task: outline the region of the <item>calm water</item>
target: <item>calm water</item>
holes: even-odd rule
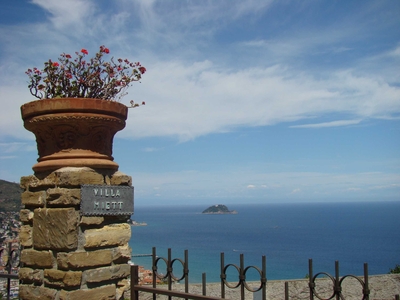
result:
[[[334,203],[239,205],[227,205],[229,209],[235,209],[239,213],[235,215],[205,215],[200,213],[208,206],[146,207],[136,207],[133,220],[147,222],[149,226],[140,226],[132,227],[132,237],[130,243],[133,254],[151,253],[153,245],[157,248],[157,255],[167,257],[167,249],[172,248],[172,258],[184,258],[184,250],[189,249],[190,282],[201,282],[201,274],[205,272],[207,276],[207,282],[219,282],[220,262],[220,253],[225,252],[225,263],[239,264],[240,254],[244,254],[245,266],[254,265],[261,268],[262,255],[267,258],[267,278],[271,280],[276,279],[292,279],[303,278],[308,272],[308,259],[312,257],[314,264],[314,273],[323,271],[333,274],[335,260],[340,261],[340,275],[351,274],[362,275],[364,262],[368,263],[370,274],[384,274],[400,262],[400,202]],[[133,258],[134,262],[151,270],[151,257],[147,258]],[[256,279],[256,272],[249,272],[248,279]],[[177,262],[175,274],[182,274],[180,266]]]

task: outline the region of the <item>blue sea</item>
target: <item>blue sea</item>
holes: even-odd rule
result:
[[[355,202],[351,203],[317,203],[237,205],[224,203],[231,210],[236,210],[239,214],[219,215],[200,214],[208,205],[135,207],[135,212],[132,218],[139,222],[146,222],[148,226],[132,226],[132,235],[130,243],[133,254],[147,254],[152,252],[152,247],[156,247],[158,256],[167,258],[168,248],[172,248],[172,258],[184,259],[184,250],[187,249],[189,254],[189,278],[191,283],[201,282],[202,273],[206,273],[207,282],[218,282],[220,273],[220,253],[225,252],[225,264],[233,264],[240,265],[240,254],[244,255],[245,266],[253,266],[262,267],[262,255],[266,256],[267,280],[303,279],[308,273],[308,260],[313,258],[314,272],[327,272],[334,275],[335,260],[339,261],[341,276],[349,274],[362,275],[364,263],[368,263],[369,274],[386,274],[400,262],[400,202]],[[151,257],[133,257],[132,261],[136,264],[142,265],[147,269],[151,269]],[[182,267],[177,261],[174,265],[174,273],[179,277],[182,273]],[[247,280],[258,280],[258,274],[253,270],[247,274]],[[160,272],[165,274],[165,265],[159,263]]]

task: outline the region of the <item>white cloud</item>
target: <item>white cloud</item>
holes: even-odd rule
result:
[[[3,153],[13,153],[17,151],[23,150],[26,151],[28,145],[26,144],[28,143],[16,142],[11,142],[3,143],[5,142],[0,142],[0,151]]]
[[[267,9],[273,1],[271,0],[266,1],[250,0],[234,1],[236,0],[206,1],[198,2],[194,1],[188,2],[183,1],[177,2],[173,0],[171,1],[160,0],[156,1],[145,1],[135,0],[136,7],[140,7],[140,14],[144,14],[144,19],[155,15],[159,18],[168,21],[169,23],[190,26],[196,26],[208,24],[209,26],[213,26],[244,17],[250,14],[253,16],[259,14]]]
[[[184,141],[211,133],[228,131],[241,126],[261,126],[312,118],[322,118],[333,113],[343,113],[350,118],[316,124],[296,125],[292,127],[319,127],[351,125],[372,118],[397,118],[400,112],[400,90],[397,84],[388,84],[400,77],[389,76],[396,73],[390,68],[397,56],[399,46],[383,50],[381,57],[375,54],[373,60],[364,57],[345,69],[332,67],[326,74],[323,70],[308,69],[306,65],[298,66],[289,57],[298,59],[299,54],[310,56],[309,50],[324,46],[324,50],[335,49],[345,53],[350,47],[344,42],[361,30],[360,26],[342,31],[345,24],[333,31],[329,28],[316,28],[310,33],[305,26],[302,31],[287,31],[291,34],[248,40],[238,38],[225,45],[230,52],[215,53],[204,45],[219,43],[210,42],[217,32],[239,18],[246,19],[249,15],[257,16],[270,10],[272,1],[208,1],[200,3],[192,2],[134,1],[120,0],[111,11],[102,11],[97,2],[76,0],[65,2],[46,0],[33,0],[34,3],[50,13],[50,19],[34,24],[0,27],[0,39],[5,53],[0,60],[0,91],[3,100],[13,105],[4,105],[0,115],[0,136],[9,135],[25,138],[29,136],[22,127],[19,114],[19,106],[32,99],[26,87],[24,70],[50,58],[55,58],[62,52],[71,52],[86,47],[92,52],[101,44],[107,44],[114,55],[142,61],[148,70],[141,84],[134,84],[123,102],[128,103],[130,99],[146,102],[146,107],[130,112],[127,128],[119,135],[134,138],[154,136],[169,136]],[[267,54],[255,56],[253,52],[239,52],[238,45],[263,47],[270,50]],[[244,66],[238,62],[238,52],[241,58],[251,59],[252,63]],[[71,24],[82,27],[71,36]],[[274,63],[276,57],[280,58],[278,63]],[[367,60],[368,68],[363,65]]]
[[[50,19],[53,25],[58,29],[66,29],[75,31],[79,28],[84,28],[83,23],[87,20],[88,16],[91,16],[95,8],[90,1],[86,0],[82,1],[82,0],[57,1],[47,0],[32,0],[32,4],[33,3],[39,6],[50,13],[51,15]]]
[[[383,185],[371,186],[370,189],[372,190],[389,189],[400,189],[400,184],[396,183],[392,183],[394,184]]]
[[[311,124],[299,125],[290,126],[290,128],[318,128],[331,127],[346,126],[358,124],[361,122],[361,119],[357,119],[359,120],[342,120],[327,122],[319,123],[315,124]]]
[[[343,113],[356,117],[349,120],[340,120],[315,124],[295,125],[291,127],[304,128],[354,125],[371,118],[389,118],[398,116],[400,112],[400,88],[388,85],[379,78],[371,75],[357,76],[353,75],[351,70],[337,72],[324,79],[315,79],[313,75],[278,65],[267,68],[249,68],[238,71],[224,68],[210,61],[202,61],[190,63],[176,60],[167,62],[153,62],[146,66],[148,70],[141,83],[136,83],[128,90],[129,94],[121,101],[127,104],[131,98],[137,102],[146,101],[146,106],[130,111],[126,129],[120,133],[120,136],[132,138],[155,136],[165,136],[178,137],[182,142],[210,133],[225,132],[241,126],[261,126],[306,119],[337,113]],[[0,84],[0,90],[4,99],[12,100],[13,105],[4,105],[0,113],[0,136],[11,135],[18,137],[28,137],[21,125],[19,107],[25,99],[31,99],[22,79],[12,86],[4,86]],[[7,130],[8,126],[14,130]]]
[[[301,189],[297,188],[293,190],[292,190],[290,194],[296,194],[301,192]]]
[[[143,151],[146,152],[153,152],[158,151],[158,149],[153,147],[146,147],[148,148],[144,148]]]
[[[389,56],[393,56],[397,58],[400,58],[400,45],[398,45],[395,49],[390,51],[388,54]]]
[[[322,116],[334,113],[343,113],[355,116],[355,119],[296,126],[297,127],[325,127],[358,124],[364,119],[388,117],[400,113],[400,89],[383,83],[379,78],[352,75],[351,71],[334,73],[324,80],[316,79],[310,74],[279,66],[267,68],[250,68],[238,71],[225,69],[209,61],[198,62],[191,64],[175,61],[150,66],[148,75],[143,83],[133,87],[130,96],[140,95],[137,101],[146,100],[146,107],[132,114],[134,119],[123,134],[127,136],[177,136],[181,140],[186,140],[210,133],[227,131],[240,126],[259,126],[310,118],[314,116]],[[174,76],[164,76],[173,70]],[[153,86],[158,88],[148,88]]]
[[[353,191],[351,192],[361,191],[361,188],[353,187],[349,187],[351,188],[347,188],[347,191]]]
[[[252,197],[256,200],[268,198],[287,201],[294,197],[306,196],[311,201],[316,199],[319,201],[325,198],[346,200],[348,196],[358,196],[367,197],[379,195],[380,189],[373,190],[372,187],[383,186],[391,186],[394,191],[399,189],[400,175],[376,172],[364,173],[336,173],[310,172],[261,172],[254,170],[250,171],[245,167],[239,167],[226,171],[190,171],[157,173],[145,172],[135,172],[134,168],[124,171],[132,175],[136,186],[140,186],[140,191],[135,189],[135,195],[139,199],[151,198],[154,193],[154,185],[164,192],[159,196],[168,200],[175,197],[184,199],[189,194],[194,198],[226,198],[233,202],[240,201],[245,197]],[[270,189],[258,188],[260,182],[269,182]],[[354,193],[348,193],[356,188],[361,189]],[[250,180],[254,184],[247,184]],[[250,196],[248,190],[253,191]]]

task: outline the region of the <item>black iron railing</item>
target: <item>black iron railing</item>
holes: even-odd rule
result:
[[[262,270],[255,266],[249,266],[245,267],[244,262],[244,255],[240,253],[240,265],[230,264],[225,265],[225,260],[224,253],[222,253],[220,258],[221,262],[221,276],[220,274],[221,282],[221,294],[222,298],[225,298],[225,287],[233,289],[240,287],[240,297],[242,300],[245,299],[245,289],[253,293],[260,291],[262,291],[262,300],[266,300],[266,284],[267,280],[266,275],[266,257],[262,255]],[[260,283],[259,287],[255,288],[251,287],[246,280],[246,275],[248,271],[252,270],[252,269],[256,270],[259,275]],[[238,274],[238,282],[235,284],[229,283],[226,278],[227,278],[227,271],[229,268],[233,268],[237,270]]]
[[[246,290],[253,293],[260,291],[262,300],[266,300],[267,293],[266,260],[265,256],[262,257],[262,265],[261,269],[255,266],[245,266],[243,253],[240,257],[239,265],[233,264],[225,264],[225,258],[224,253],[221,253],[221,271],[220,276],[221,282],[220,297],[215,297],[207,296],[206,274],[202,273],[202,294],[189,293],[189,275],[188,250],[184,250],[184,259],[172,258],[172,252],[169,248],[167,258],[156,256],[156,248],[153,248],[152,255],[152,286],[139,285],[139,266],[135,265],[131,265],[131,296],[133,300],[139,300],[139,292],[152,293],[154,300],[160,295],[168,296],[169,300],[175,297],[187,299],[202,300],[206,299],[215,300],[225,299],[227,292],[226,288],[232,289],[236,289],[240,288],[240,296],[235,298],[245,299]],[[309,261],[309,277],[308,281],[309,295],[310,300],[318,299],[322,300],[339,299],[346,300],[343,282],[349,279],[354,279],[360,286],[362,291],[359,299],[365,300],[369,300],[370,292],[368,278],[368,265],[364,263],[364,274],[363,278],[352,275],[345,275],[340,277],[339,270],[339,262],[335,261],[335,277],[325,272],[313,273],[313,263],[311,259]],[[247,271],[254,270],[258,273],[260,282],[259,285],[252,280],[250,285],[246,280]],[[237,283],[230,283],[227,279],[227,273],[228,269],[236,270],[238,274],[238,279]],[[173,290],[173,283],[184,280],[184,292]],[[284,282],[284,296],[285,300],[290,300],[289,282]],[[325,280],[324,290],[319,288],[322,282],[317,279],[326,278],[330,279],[331,283],[327,285]],[[166,273],[160,273],[159,262],[164,262],[166,266]],[[180,265],[182,268],[182,275],[177,277],[174,271]],[[163,287],[157,286],[157,279],[163,283]],[[399,295],[395,295],[393,299],[400,300]],[[257,288],[253,288],[254,284]]]
[[[0,278],[4,278],[7,279],[6,294],[8,300],[9,300],[12,295],[11,290],[11,280],[18,280],[18,271],[20,263],[20,249],[17,247],[13,247],[11,242],[5,247],[0,249],[0,263],[3,268],[5,272],[0,274]]]
[[[313,300],[314,296],[321,300],[330,299],[344,299],[343,292],[343,287],[342,285],[345,279],[351,278],[355,279],[362,287],[362,299],[368,300],[370,292],[368,282],[368,265],[366,262],[364,265],[364,280],[356,276],[352,275],[345,275],[340,278],[339,271],[339,263],[337,260],[335,263],[335,277],[325,272],[320,272],[314,275],[313,274],[313,267],[312,258],[309,261],[309,277],[310,299]],[[318,292],[316,279],[320,276],[328,277],[332,282],[332,294],[325,298]]]
[[[263,295],[262,300],[266,300],[266,263],[264,256],[262,260],[262,270],[254,266],[249,266],[245,267],[244,262],[244,255],[240,256],[240,265],[230,264],[225,265],[224,253],[221,253],[221,297],[215,297],[207,296],[206,274],[202,273],[202,294],[197,294],[189,293],[189,280],[188,257],[188,251],[184,250],[184,259],[174,258],[173,260],[171,249],[168,249],[168,258],[158,257],[156,253],[156,248],[153,248],[152,259],[152,287],[148,286],[139,285],[139,268],[136,264],[131,266],[131,296],[133,300],[138,300],[139,296],[139,291],[153,294],[153,299],[156,299],[156,294],[169,296],[169,298],[176,297],[188,299],[210,299],[217,300],[224,299],[226,295],[226,288],[235,289],[240,288],[241,299],[245,300],[245,289],[252,293],[262,290]],[[260,274],[260,286],[257,288],[252,288],[246,280],[246,274],[250,269],[254,269]],[[234,284],[227,282],[227,270],[232,268],[238,271],[238,282]],[[172,289],[173,282],[184,281],[184,292],[180,292]],[[182,275],[177,277],[174,273],[174,268],[180,265],[182,268]],[[161,274],[158,263],[162,261],[166,266],[166,272]],[[157,287],[157,279],[167,284],[167,289],[163,288]]]
[[[364,280],[358,276],[352,275],[345,275],[340,278],[339,269],[339,263],[337,260],[335,263],[335,276],[325,272],[319,272],[314,275],[313,270],[313,263],[312,259],[309,259],[309,280],[308,284],[309,290],[309,299],[312,300],[316,298],[321,300],[340,299],[346,300],[345,293],[343,284],[346,279],[354,279],[355,282],[359,283],[362,289],[362,294],[360,299],[364,300],[368,300],[370,292],[368,278],[368,264],[364,263]],[[322,281],[317,280],[324,278],[330,280],[332,284],[326,284],[326,280],[325,282],[324,289],[319,289],[319,285],[322,285]],[[285,300],[289,300],[289,283],[285,281]]]

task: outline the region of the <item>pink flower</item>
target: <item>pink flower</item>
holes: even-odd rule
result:
[[[100,52],[102,52],[108,54],[110,52],[109,49],[104,46],[100,46]]]
[[[146,72],[146,68],[141,66],[141,67],[138,68],[141,74],[144,74]]]
[[[43,70],[32,68],[26,71],[30,81],[28,86],[32,95],[40,99],[44,97],[48,98],[61,97],[81,97],[79,98],[92,97],[99,98],[105,100],[117,100],[126,94],[126,90],[132,82],[138,81],[147,70],[138,62],[131,62],[127,59],[118,58],[118,62],[112,58],[109,62],[103,60],[105,55],[111,52],[103,44],[93,58],[88,58],[89,52],[84,47],[79,51],[74,52],[74,57],[66,53],[62,53],[58,59],[54,61],[50,59],[44,63],[45,66]],[[136,107],[140,105],[145,105],[144,100],[141,104],[132,102],[132,107]]]

